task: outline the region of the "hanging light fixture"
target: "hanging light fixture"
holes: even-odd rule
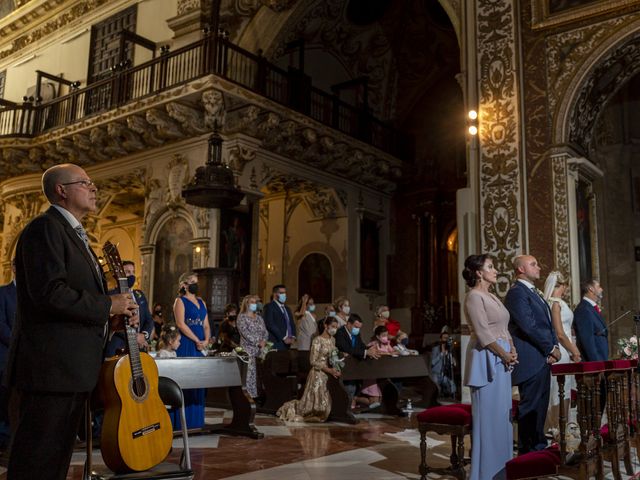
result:
[[[235,185],[234,175],[230,167],[222,163],[222,139],[218,133],[218,127],[215,123],[213,132],[209,139],[207,164],[197,168],[193,179],[182,191],[182,196],[188,204],[206,208],[232,208],[238,205],[244,197],[244,193]]]

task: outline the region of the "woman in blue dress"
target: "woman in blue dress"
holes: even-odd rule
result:
[[[182,335],[181,343],[176,352],[178,357],[198,357],[204,355],[211,340],[210,329],[207,312],[207,308],[203,300],[198,295],[198,275],[189,271],[181,276],[179,282],[179,294],[174,303],[173,310],[176,323]],[[204,424],[205,389],[186,389],[184,394],[187,428],[201,428]],[[171,416],[174,430],[181,429],[179,411],[173,411]]]

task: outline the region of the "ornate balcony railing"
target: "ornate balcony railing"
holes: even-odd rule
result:
[[[399,158],[409,157],[412,142],[409,137],[376,118],[367,110],[353,106],[312,86],[310,77],[295,69],[286,71],[270,63],[262,56],[253,54],[231,43],[224,37],[209,35],[198,41],[172,52],[164,52],[155,59],[134,67],[122,64],[114,68],[109,77],[73,91],[64,96],[42,103],[13,104],[7,101],[0,103],[0,137],[35,137],[53,129],[69,125],[95,115],[197,79],[206,75],[214,74],[255,92],[269,99],[306,115],[320,122]]]

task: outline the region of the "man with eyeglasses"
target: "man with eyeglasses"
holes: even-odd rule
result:
[[[7,478],[11,480],[44,479],[63,480],[66,476],[86,400],[97,383],[110,316],[121,315],[131,317],[137,307],[130,294],[107,295],[105,279],[80,221],[88,214],[96,210],[97,188],[82,168],[71,163],[50,167],[42,176],[42,189],[51,206],[47,211],[33,219],[21,233],[16,251],[17,310],[7,368],[7,381],[19,398],[18,421],[11,447]]]

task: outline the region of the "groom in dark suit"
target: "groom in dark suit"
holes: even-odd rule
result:
[[[295,324],[291,310],[286,305],[287,298],[285,285],[279,285],[273,286],[272,293],[272,301],[265,306],[263,317],[266,327],[269,333],[269,340],[273,343],[273,347],[279,351],[290,349],[291,345],[295,340],[296,332]]]
[[[608,340],[608,331],[598,303],[602,300],[603,294],[603,290],[597,280],[590,280],[581,286],[582,299],[575,309],[573,327],[575,331],[577,341],[577,345],[584,361],[604,361],[608,360],[609,353]]]
[[[43,191],[51,206],[47,211],[33,219],[20,234],[16,251],[17,310],[7,367],[7,381],[19,397],[18,420],[11,448],[7,480],[65,480],[85,403],[97,383],[110,313],[131,316],[137,307],[129,294],[106,295],[104,276],[80,222],[88,213],[96,211],[97,188],[82,168],[71,164],[53,166],[42,175]]]
[[[520,361],[515,367],[512,374],[512,384],[518,386],[520,398],[518,409],[518,448],[519,454],[546,448],[547,444],[544,427],[549,402],[550,382],[550,365],[559,360],[561,355],[556,335],[551,322],[551,310],[533,283],[540,278],[540,268],[534,256],[522,255],[513,259],[516,278],[505,299],[505,305],[510,313],[509,329]]]

